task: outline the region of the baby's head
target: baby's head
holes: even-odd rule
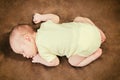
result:
[[[24,57],[31,58],[37,54],[37,49],[35,41],[36,33],[32,28],[30,25],[17,25],[12,31],[10,35],[9,42],[10,40],[10,45],[13,51],[16,53],[23,55]]]

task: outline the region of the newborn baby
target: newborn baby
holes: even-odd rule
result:
[[[56,66],[59,64],[59,60],[57,56],[65,56],[68,58],[68,62],[73,66],[77,67],[81,67],[85,66],[89,64],[101,56],[102,52],[102,49],[100,48],[101,44],[105,41],[106,38],[103,32],[95,26],[95,25],[90,19],[82,17],[77,17],[72,21],[74,22],[64,23],[60,24],[59,21],[59,16],[58,16],[54,14],[43,14],[36,13],[33,17],[33,22],[36,23],[36,24],[42,22],[40,21],[44,21],[41,25],[39,29],[35,32],[30,25],[17,25],[12,31],[10,35],[9,42],[10,40],[10,45],[12,49],[15,53],[23,55],[25,57],[34,59],[31,61],[34,63],[40,63],[46,66]]]

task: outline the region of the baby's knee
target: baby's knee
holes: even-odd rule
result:
[[[68,61],[71,66],[77,66],[78,64],[78,62],[73,61],[69,59]]]
[[[81,57],[77,55],[73,55],[75,56],[71,56],[68,60],[69,64],[72,66],[73,66],[77,67],[80,63],[80,62],[86,58],[82,57]]]
[[[69,64],[74,67],[84,67],[84,64],[81,64],[81,62],[76,62],[68,60]]]
[[[95,57],[100,57],[102,54],[102,49],[100,47],[95,54]]]

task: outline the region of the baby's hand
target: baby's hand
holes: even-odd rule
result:
[[[33,22],[36,24],[42,21],[42,15],[38,13],[35,13],[33,16]]]
[[[37,55],[32,58],[32,60],[33,58],[32,63],[40,63],[40,57],[38,53]]]

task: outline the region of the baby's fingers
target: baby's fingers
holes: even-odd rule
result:
[[[35,24],[39,23],[41,21],[34,18],[33,21]]]
[[[32,63],[38,63],[38,61],[34,59],[33,58]]]
[[[33,21],[35,24],[40,22],[40,14],[39,13],[35,13],[33,16]]]

